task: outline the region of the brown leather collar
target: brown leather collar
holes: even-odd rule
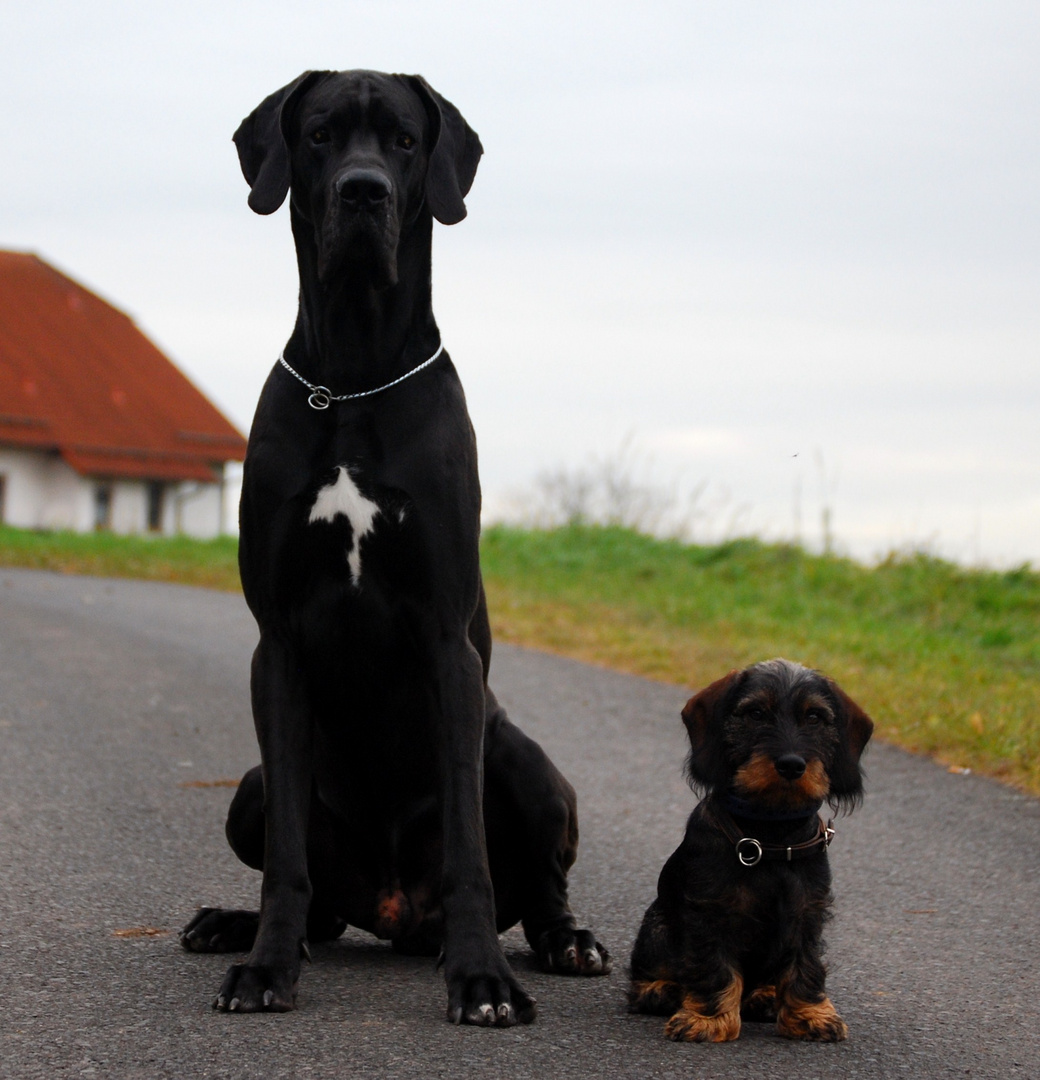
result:
[[[825,824],[822,818],[817,817],[818,828],[816,835],[812,839],[798,844],[790,845],[767,843],[744,834],[732,816],[715,804],[708,807],[709,815],[721,831],[734,846],[738,860],[743,866],[752,867],[763,861],[790,861],[812,857],[825,852],[835,833],[832,819]]]

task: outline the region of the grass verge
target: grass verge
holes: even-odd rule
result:
[[[700,687],[735,667],[780,654],[831,674],[875,718],[879,737],[954,766],[984,772],[1040,794],[1040,574],[1026,568],[1005,572],[967,569],[922,555],[893,558],[872,569],[838,557],[811,555],[796,547],[743,540],[703,547],[650,538],[622,528],[577,525],[541,532],[497,525],[484,533],[481,556],[495,637],[691,688]],[[174,581],[228,590],[237,590],[236,542],[30,532],[0,527],[0,563],[80,573]]]
[[[812,555],[797,547],[744,540],[702,547],[655,539],[620,528],[572,526],[541,533],[498,526],[485,532],[482,555],[493,628],[498,639],[550,649],[577,658],[697,689],[732,669],[779,654],[820,669],[835,678],[875,719],[880,737],[953,766],[988,773],[1040,795],[1040,574],[1024,568],[1008,572],[967,569],[922,555],[893,558],[872,569],[839,557]]]
[[[226,591],[240,591],[237,560],[237,536],[204,541],[183,537],[118,536],[110,533],[39,532],[0,526],[0,565],[24,567],[104,577],[142,578],[195,585]]]

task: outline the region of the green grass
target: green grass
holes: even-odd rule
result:
[[[171,581],[229,591],[240,590],[237,562],[237,537],[227,537],[206,541],[180,537],[119,536],[109,533],[40,532],[0,526],[0,564],[106,577],[121,577]]]
[[[818,668],[835,678],[875,718],[878,736],[955,766],[990,773],[1040,794],[1040,575],[1027,568],[1005,572],[968,569],[922,555],[893,558],[872,569],[839,557],[810,555],[798,547],[740,540],[706,548],[653,539],[622,529],[572,526],[542,533],[497,526],[484,534],[483,559],[493,626],[499,639],[546,647],[572,656],[694,688],[746,664],[780,654]]]
[[[496,525],[484,533],[482,555],[493,628],[498,639],[541,648],[694,689],[755,660],[780,655],[817,667],[834,677],[876,719],[878,736],[955,766],[990,773],[1040,795],[1040,574],[1025,567],[1007,572],[967,569],[922,555],[893,558],[872,569],[839,557],[811,555],[796,547],[743,540],[705,547],[649,538],[626,529],[577,525],[544,532]],[[211,541],[28,532],[0,527],[0,564],[40,567],[65,572],[171,580],[230,590],[238,588],[235,539]]]

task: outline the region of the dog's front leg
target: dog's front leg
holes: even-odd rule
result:
[[[823,1042],[842,1041],[847,1038],[848,1028],[825,993],[825,969],[820,954],[819,937],[813,934],[804,944],[798,955],[784,976],[778,981],[776,997],[778,1033],[788,1038]]]
[[[287,642],[263,634],[253,657],[251,686],[254,721],[260,746],[264,789],[265,848],[259,924],[253,948],[244,964],[231,965],[216,1000],[216,1007],[230,1012],[290,1011],[294,1006],[311,891],[306,858],[307,817],[311,787],[311,721],[299,667]]]
[[[503,1026],[532,1022],[535,1016],[535,1003],[517,983],[502,952],[495,926],[494,903],[483,822],[483,735],[485,715],[482,663],[471,643],[461,636],[451,648],[442,648],[438,668],[439,683],[438,736],[444,842],[442,900],[445,919],[444,956],[449,1022]]]

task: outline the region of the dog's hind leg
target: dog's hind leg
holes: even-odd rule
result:
[[[319,801],[314,797],[311,806],[308,840],[308,864],[314,887],[307,919],[307,941],[314,942],[333,940],[342,934],[347,924],[339,914],[335,890],[323,887],[323,867],[336,865],[326,851],[330,821]],[[202,907],[181,931],[179,937],[184,949],[195,952],[247,952],[253,947],[259,923],[259,911]],[[257,766],[247,772],[240,783],[229,807],[225,830],[229,845],[242,862],[253,869],[262,871],[265,839],[264,795],[261,767]]]
[[[259,919],[258,911],[202,907],[181,931],[179,936],[183,948],[193,952],[249,952],[255,940]],[[246,772],[236,791],[229,809],[225,830],[228,841],[233,850],[246,865],[258,870],[263,868],[264,823],[263,812],[263,786],[260,766]]]
[[[645,913],[632,953],[630,963],[631,980],[628,993],[629,1011],[669,1017],[681,1007],[684,996],[683,988],[677,980],[671,958],[666,921],[661,910],[660,900],[655,899]]]
[[[516,909],[529,942],[544,970],[560,974],[603,975],[611,970],[610,952],[588,930],[579,929],[568,902],[567,874],[576,857],[578,842],[576,793],[538,744],[511,723],[489,689],[487,693],[488,719],[485,754],[485,818],[490,847],[502,839],[510,851],[489,851],[493,868],[501,867],[495,889],[510,893],[509,907]]]

